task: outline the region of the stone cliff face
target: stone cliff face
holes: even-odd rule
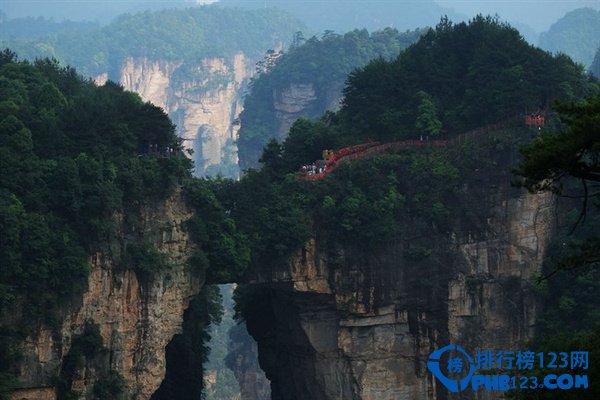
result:
[[[325,87],[319,87],[312,82],[284,84],[280,87],[273,87],[272,92],[263,107],[268,110],[269,117],[272,122],[273,129],[268,134],[269,138],[273,137],[279,142],[283,142],[286,138],[291,127],[296,120],[300,118],[316,119],[328,111],[336,112],[340,109],[343,96],[344,81],[336,82],[332,81]],[[240,151],[239,164],[242,170],[250,168],[259,169],[263,166],[258,161],[262,155],[262,145],[253,144],[244,146]],[[246,122],[242,119],[242,125],[246,126]]]
[[[136,92],[145,100],[163,108],[177,126],[179,136],[184,137],[184,146],[194,150],[193,158],[196,162],[196,173],[202,175],[208,166],[224,163],[236,165],[237,161],[235,142],[239,126],[236,121],[243,107],[243,94],[248,80],[254,73],[254,63],[248,60],[244,54],[238,53],[230,59],[220,58],[207,58],[192,66],[178,62],[154,61],[144,58],[129,58],[122,64],[118,79],[125,89]],[[97,84],[103,84],[108,77],[107,73],[96,77]]]
[[[246,327],[244,325],[239,327],[240,332],[234,337],[230,337],[229,349],[229,357],[233,358],[228,366],[233,372],[240,387],[240,394],[241,400],[267,400],[271,399],[271,394],[270,383],[267,379],[264,372],[260,367],[258,363],[258,351],[256,343],[246,332]]]
[[[120,372],[127,387],[127,399],[148,399],[159,386],[165,374],[165,347],[175,334],[180,333],[184,312],[191,298],[199,292],[203,278],[193,276],[187,271],[186,262],[194,248],[183,226],[192,214],[185,204],[179,191],[163,203],[144,207],[140,216],[141,222],[135,235],[154,245],[166,258],[169,268],[160,272],[152,279],[141,277],[116,261],[125,244],[134,240],[131,232],[127,234],[121,232],[106,250],[100,251],[90,257],[91,271],[88,281],[88,290],[75,308],[66,312],[65,318],[58,330],[42,327],[34,337],[27,338],[22,347],[23,359],[20,365],[20,381],[23,387],[13,395],[13,400],[49,400],[57,398],[56,380],[64,366],[74,338],[81,333],[86,325],[91,324],[98,326],[110,369]],[[77,369],[72,381],[71,389],[83,398],[89,398],[99,375],[92,365],[86,364]],[[123,216],[118,217],[121,223]]]
[[[553,228],[554,203],[552,197],[519,192],[506,186],[491,197],[485,237],[476,237],[469,232],[457,232],[442,240],[433,237],[429,242],[430,248],[436,247],[444,256],[428,264],[407,262],[398,248],[364,258],[345,248],[342,260],[333,262],[329,253],[313,240],[291,260],[287,268],[273,272],[272,277],[253,284],[257,291],[255,310],[247,319],[248,329],[258,343],[260,363],[272,383],[273,399],[355,400],[445,399],[454,397],[428,372],[426,364],[430,353],[450,343],[456,343],[473,353],[478,349],[524,350],[517,346],[532,335],[537,304],[529,285],[529,279],[541,270],[542,259]],[[472,397],[483,399],[490,395],[479,392]],[[467,197],[464,201],[479,201]]]
[[[290,127],[299,118],[313,118],[321,115],[327,111],[337,112],[341,106],[342,92],[344,86],[344,82],[331,82],[329,86],[320,97],[313,83],[299,84],[291,84],[283,90],[275,90],[273,103],[276,119],[280,123],[276,133],[278,138],[281,142],[286,137]]]

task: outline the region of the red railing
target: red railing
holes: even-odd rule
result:
[[[324,178],[338,167],[342,161],[359,159],[376,155],[391,150],[396,150],[415,147],[445,147],[449,145],[462,143],[469,139],[473,139],[493,131],[495,131],[506,128],[515,124],[521,117],[516,116],[498,123],[485,126],[456,136],[450,140],[409,140],[399,141],[382,144],[378,142],[371,142],[343,148],[337,152],[326,162],[326,171],[310,175],[302,175],[301,179],[312,181],[320,180]],[[543,125],[544,117],[535,117],[539,124],[540,118]]]
[[[525,117],[525,121],[526,125],[544,125],[545,120],[543,116],[538,116],[540,115],[536,116],[527,116]]]
[[[302,176],[302,179],[313,181],[320,180],[324,178],[339,166],[342,161],[353,160],[369,157],[386,152],[386,151],[413,147],[442,147],[447,146],[448,141],[442,140],[425,141],[417,140],[406,140],[404,141],[393,142],[382,144],[377,144],[380,142],[372,142],[344,148],[335,153],[328,161],[324,172],[315,174]]]

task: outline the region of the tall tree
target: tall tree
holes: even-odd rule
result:
[[[419,100],[417,120],[416,118],[415,126],[420,133],[428,135],[437,135],[440,131],[442,127],[442,123],[437,116],[437,109],[430,95],[423,91],[417,92],[417,97]]]

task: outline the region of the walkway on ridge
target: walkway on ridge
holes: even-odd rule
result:
[[[408,148],[437,147],[446,147],[449,145],[460,144],[472,139],[480,137],[485,134],[512,126],[518,121],[519,117],[515,117],[499,123],[489,125],[460,134],[449,140],[409,140],[399,141],[382,144],[378,142],[371,142],[343,148],[336,152],[327,161],[323,172],[303,175],[300,179],[311,181],[317,181],[323,179],[340,165],[342,161],[353,160],[369,157],[383,153],[389,150],[398,150]]]

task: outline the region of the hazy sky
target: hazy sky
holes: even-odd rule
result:
[[[196,3],[210,3],[218,0],[0,0],[0,9],[10,18],[28,16],[43,16],[53,18],[59,21],[66,18],[77,20],[85,19],[90,20],[105,20],[119,13],[138,10],[148,7],[152,8],[190,5]],[[527,24],[539,33],[548,30],[549,26],[570,10],[583,7],[591,7],[600,10],[600,0],[434,0],[442,7],[454,9],[456,12],[470,17],[478,13],[487,14],[499,14],[502,19],[512,22],[521,22]],[[364,3],[366,7],[375,3],[379,5],[387,3],[396,5],[403,2],[408,4],[426,0],[347,0],[355,3],[360,2]],[[289,0],[295,2],[309,5],[328,0]],[[269,0],[264,0],[265,4],[269,5]]]
[[[470,16],[480,13],[485,14],[493,14],[498,13],[503,20],[516,21],[525,23],[533,28],[538,32],[547,31],[551,24],[560,18],[567,12],[574,9],[585,7],[590,7],[596,9],[600,9],[600,0],[486,0],[434,0],[443,7],[452,8],[458,12]]]

